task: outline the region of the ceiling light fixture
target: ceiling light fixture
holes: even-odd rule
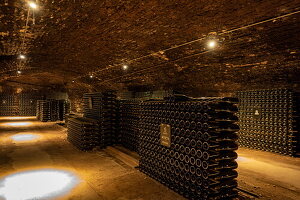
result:
[[[128,65],[123,65],[123,70],[127,70],[128,69]]]
[[[21,59],[26,59],[26,56],[22,54],[20,54],[19,57]]]
[[[30,1],[29,3],[28,3],[31,8],[33,9],[37,9],[38,6],[37,5],[35,2]]]
[[[217,42],[214,40],[209,40],[207,44],[208,48],[212,49],[216,47],[217,46]]]

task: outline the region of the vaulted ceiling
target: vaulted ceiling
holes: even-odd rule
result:
[[[213,0],[170,0],[166,1],[148,0],[144,1],[136,0],[41,0],[37,1],[38,7],[33,16],[32,9],[29,14],[27,31],[25,26],[29,7],[26,0],[3,0],[0,4],[0,83],[5,86],[14,86],[19,85],[31,87],[51,87],[55,88],[100,90],[109,89],[123,90],[130,89],[172,89],[185,91],[190,94],[210,94],[217,93],[221,94],[243,89],[278,87],[288,87],[299,88],[300,67],[299,62],[300,0],[236,0],[232,1],[222,0],[217,1]],[[213,49],[207,48],[207,42],[211,40],[217,41],[218,46]],[[18,56],[21,52],[27,56],[26,61],[19,61]],[[128,65],[128,69],[123,70],[122,65]]]

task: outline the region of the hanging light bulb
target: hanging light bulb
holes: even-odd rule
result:
[[[122,69],[123,67],[123,70],[127,70],[128,69],[128,65],[123,65]]]
[[[36,3],[32,1],[31,1],[28,3],[31,8],[33,9],[37,9],[37,7],[38,7]]]
[[[216,40],[209,40],[207,44],[208,48],[212,49],[216,47],[217,45],[217,44]]]
[[[26,56],[22,54],[20,54],[19,57],[19,59],[26,59]]]

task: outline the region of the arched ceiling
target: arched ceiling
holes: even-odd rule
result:
[[[28,8],[25,0],[5,0],[0,3],[1,12],[0,17],[0,79],[3,84],[18,83],[23,85],[27,83],[51,87],[61,87],[69,89],[89,89],[98,90],[109,89],[124,90],[130,88],[172,89],[183,90],[190,94],[201,93],[225,93],[237,90],[267,87],[299,87],[300,67],[299,62],[300,4],[299,0],[237,0],[233,1],[221,0],[184,0],[162,1],[150,0],[146,1],[134,0],[103,0],[38,0],[39,9],[35,13],[35,25],[32,24],[32,13],[29,18],[28,31],[24,31]],[[27,56],[26,61],[20,64],[18,58],[23,36],[26,40],[23,51]],[[218,41],[218,47],[212,50],[207,48],[207,42],[210,38]],[[124,64],[129,65],[127,70],[121,69]],[[22,75],[16,72],[21,69]]]

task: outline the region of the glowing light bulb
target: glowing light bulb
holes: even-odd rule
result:
[[[30,2],[28,3],[31,8],[36,9],[37,9],[37,4],[34,2]]]
[[[93,75],[90,75],[90,78],[93,78]]]
[[[22,54],[20,54],[19,57],[21,59],[26,59],[26,56]]]
[[[210,49],[211,47],[211,49],[216,47],[217,46],[217,42],[213,40],[208,41],[208,44],[207,44]]]
[[[23,73],[19,70],[16,72],[19,74]]]
[[[128,69],[128,65],[123,65],[123,70],[127,70]]]

